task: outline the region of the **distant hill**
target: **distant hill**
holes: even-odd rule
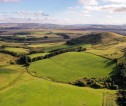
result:
[[[0,23],[0,30],[1,28],[4,29],[2,28],[7,29],[17,29],[15,28],[20,29],[28,29],[32,28],[37,29],[42,29],[40,28],[45,29],[51,29],[49,28],[54,29],[71,29],[76,30],[74,29],[79,30],[122,30],[120,31],[124,30],[124,31],[126,30],[126,26],[125,24],[123,25],[102,25],[88,24],[82,24],[68,25],[53,24],[45,23],[46,24],[42,23]]]
[[[84,44],[94,44],[103,43],[118,42],[125,41],[126,39],[126,37],[123,36],[115,33],[109,32],[103,32],[101,33],[93,33],[89,34],[76,38],[72,39],[68,41],[67,40],[67,44],[71,45]]]

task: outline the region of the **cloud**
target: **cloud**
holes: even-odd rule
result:
[[[4,11],[0,11],[0,22],[6,22],[11,23],[9,22],[20,23],[45,23],[43,22],[48,23],[50,22],[51,23],[56,21],[48,14],[42,11],[31,11],[21,10],[23,11],[8,12]]]
[[[65,24],[66,22],[66,24],[70,22],[70,20],[65,20],[67,19],[60,20],[55,18],[49,17],[51,18],[45,18],[41,19],[37,18],[23,18],[9,17],[0,17],[0,22],[13,23],[42,23],[47,24],[45,23],[54,24]]]
[[[103,1],[109,2],[122,4],[126,3],[126,0],[105,0]]]
[[[97,7],[101,10],[103,10],[113,12],[126,12],[126,5],[122,4],[118,5],[120,4],[112,4],[110,5],[101,6]]]
[[[97,0],[79,0],[80,3],[84,5],[98,5],[98,4]]]
[[[112,12],[125,13],[126,12],[126,4],[125,3],[126,1],[124,3],[122,2],[122,3],[120,3],[118,2],[118,4],[117,3],[109,3],[109,4],[104,4],[104,5],[86,5],[86,4],[83,5],[83,9],[88,12],[92,12],[92,11],[98,12],[98,11],[105,11],[109,13],[112,13]],[[109,1],[114,1],[114,0],[109,0]],[[123,1],[123,0],[120,0]],[[115,1],[116,1],[116,0]]]
[[[119,4],[121,5],[117,4],[110,4],[110,5],[96,6],[85,6],[84,9],[88,11],[105,11],[110,13],[115,12],[122,13],[120,12],[125,13],[126,11],[126,5],[124,4]]]
[[[49,14],[46,13],[42,11],[28,11],[25,10],[21,11],[17,11],[13,13],[14,15],[24,17],[49,17]]]
[[[0,0],[0,2],[6,2],[4,3],[11,2],[19,2],[21,0]]]
[[[119,13],[124,12],[126,12],[126,0],[78,0],[79,2],[79,3],[83,4],[84,9],[87,11],[101,11],[116,12],[121,12]],[[106,1],[107,3],[108,4],[105,3]],[[100,5],[101,4],[103,5]]]

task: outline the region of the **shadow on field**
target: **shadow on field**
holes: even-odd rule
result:
[[[117,74],[118,66],[117,68],[116,63],[111,60],[112,61],[108,60],[104,62],[106,63],[106,64],[105,68],[111,66],[112,65],[116,65],[112,68],[112,72],[108,74],[111,76]]]
[[[118,67],[116,65],[112,70],[112,72],[108,74],[111,76],[116,75],[118,72]]]
[[[115,62],[108,60],[106,62],[106,66],[104,67],[108,67],[114,64],[116,65]]]
[[[1,68],[3,69],[0,69],[0,74],[9,74],[16,73],[16,71],[9,69],[5,68]]]

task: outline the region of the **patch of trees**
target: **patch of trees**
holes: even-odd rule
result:
[[[33,58],[32,57],[32,61],[35,61],[45,59],[58,55],[68,52],[79,52],[86,51],[86,48],[78,47],[74,48],[67,48],[57,49],[48,54],[44,56],[40,56]]]
[[[72,45],[85,44],[96,44],[101,42],[102,38],[101,34],[99,33],[93,33],[91,34],[85,35],[78,38],[74,38],[66,42],[68,45]]]
[[[19,55],[21,56],[17,59],[17,63],[20,64],[27,66],[29,66],[31,62],[31,58],[29,56],[25,55]]]
[[[32,57],[32,62],[45,59],[45,56],[38,56],[33,58]]]
[[[70,39],[70,36],[64,33],[58,33],[56,34],[64,38],[65,39]]]
[[[119,90],[118,93],[118,100],[117,98],[119,105],[120,106],[126,106],[126,90]]]
[[[117,84],[122,88],[126,88],[126,64],[122,63],[119,63],[118,66],[118,70],[116,75],[112,76],[113,79],[116,83]]]
[[[81,79],[71,83],[69,84],[75,85],[81,87],[90,87],[98,89],[103,88],[111,89],[115,90],[119,89],[118,85],[116,85],[114,81],[110,78],[98,78],[100,79],[95,78],[87,79],[89,78],[84,78],[82,79]]]
[[[48,36],[44,36],[44,39],[48,39],[49,37]]]

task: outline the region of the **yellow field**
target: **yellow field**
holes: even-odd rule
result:
[[[116,102],[116,95],[115,94],[105,93],[103,95],[103,105],[101,106],[118,106],[118,104]]]
[[[55,43],[49,43],[37,44],[28,45],[28,47],[51,47],[61,45],[65,43],[63,42],[57,42]]]
[[[119,58],[124,55],[123,54],[122,50],[125,48],[126,48],[126,43],[118,43],[120,44],[108,45],[110,46],[99,45],[93,46],[90,48],[88,48],[87,52],[93,53],[99,55],[113,59],[115,58]]]

